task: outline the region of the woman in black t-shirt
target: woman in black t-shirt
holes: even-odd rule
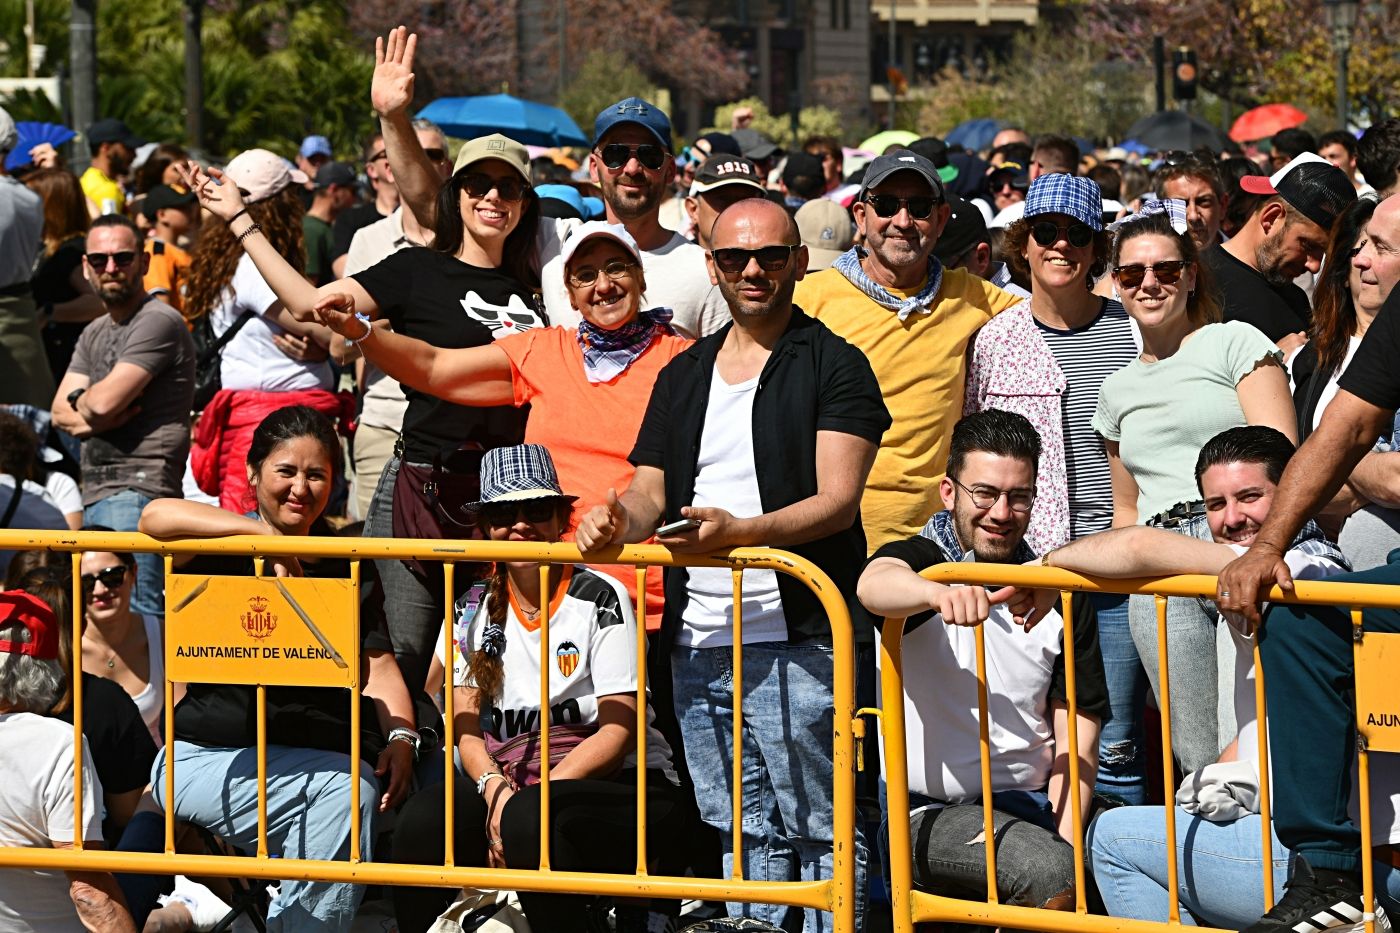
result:
[[[407,248],[354,276],[316,289],[276,254],[245,213],[242,197],[234,185],[220,185],[221,172],[196,169],[186,179],[203,206],[225,220],[288,310],[301,321],[313,322],[316,307],[332,307],[370,321],[385,318],[396,332],[447,350],[487,345],[497,338],[545,324],[536,296],[535,239],[540,207],[529,181],[528,154],[523,146],[498,134],[467,141],[458,153],[454,172],[437,195],[432,248]],[[364,534],[371,537],[471,537],[476,531],[458,507],[478,497],[480,459],[485,450],[523,441],[525,413],[511,406],[472,408],[440,401],[424,387],[404,387],[409,402],[395,456],[388,461],[366,515]],[[362,605],[368,621],[380,601],[396,608],[387,624],[405,680],[415,690],[423,687],[445,610],[440,564],[377,560],[376,571],[382,590]],[[458,572],[464,587],[472,575]]]
[[[275,686],[266,690],[269,845],[279,856],[320,860],[346,860],[350,849],[349,710],[344,689]],[[139,530],[158,538],[217,537],[240,534],[307,536],[325,509],[341,454],[334,428],[326,417],[306,406],[292,406],[269,415],[256,429],[248,456],[249,480],[257,499],[257,510],[245,516],[182,499],[155,500],[143,511]],[[174,711],[175,742],[176,818],[201,825],[237,846],[250,849],[257,845],[256,760],[250,752],[256,743],[255,687],[191,684]],[[411,701],[387,643],[368,625],[362,625],[363,700],[361,753],[367,766],[361,768],[361,853],[370,859],[374,813],[397,805],[408,792],[418,740]],[[285,926],[348,929],[362,890],[358,886],[285,881],[269,913],[284,915]],[[206,573],[251,571],[251,561],[198,557]],[[301,576],[304,568],[295,558],[268,556],[266,565],[275,576]],[[152,783],[158,803],[164,804],[164,754],[161,750]],[[380,795],[370,772],[384,783]]]

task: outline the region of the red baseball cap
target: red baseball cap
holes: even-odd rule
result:
[[[0,625],[16,622],[22,625],[30,632],[31,638],[29,642],[0,640],[0,652],[29,655],[42,660],[57,660],[59,644],[58,621],[49,605],[31,594],[20,590],[0,591]]]

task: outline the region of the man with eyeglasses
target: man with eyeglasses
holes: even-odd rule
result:
[[[182,497],[182,482],[190,445],[190,414],[194,396],[195,346],[182,314],[145,292],[141,282],[150,258],[142,249],[142,236],[132,221],[122,215],[108,215],[95,220],[87,236],[83,268],[89,283],[108,310],[84,330],[51,404],[53,423],[81,441],[81,473],[85,524],[104,525],[118,531],[136,531],[142,508],[155,498]],[[138,574],[131,609],[142,614],[163,614],[163,571],[159,554],[137,556]]]
[[[1083,826],[1087,826],[1097,765],[1098,731],[1110,708],[1091,601],[1078,595],[1072,600],[1072,638],[1057,607],[1037,618],[1030,593],[1009,588],[941,584],[918,575],[938,563],[968,561],[1018,565],[1034,558],[1024,539],[1035,501],[1041,438],[1022,415],[991,409],[963,417],[954,428],[946,474],[936,486],[944,508],[917,535],[881,546],[868,563],[858,582],[858,599],[880,625],[885,618],[906,618],[903,659],[911,829],[916,887],[942,896],[983,900],[987,883],[978,705],[976,625],[984,631],[998,899],[1005,904],[1069,911],[1074,909],[1074,840],[1071,793],[1078,793]],[[1066,654],[1072,650],[1076,677],[1078,788],[1070,786],[1070,746]]]
[[[630,459],[637,468],[629,488],[583,515],[574,539],[585,552],[648,539],[659,526],[689,519],[695,528],[666,531],[657,542],[681,554],[709,554],[736,546],[765,545],[787,548],[821,568],[849,600],[864,547],[859,515],[861,490],[889,416],[864,355],[793,304],[793,292],[809,261],[794,222],[782,206],[754,197],[730,206],[715,222],[709,272],[727,301],[735,323],[675,357],[659,374]],[[813,594],[794,578],[764,570],[744,573],[742,606],[734,606],[732,576],[723,568],[669,568],[665,577],[666,605],[660,633],[652,645],[652,685],[658,710],[673,709],[679,728],[666,721],[667,738],[683,750],[701,817],[721,832],[727,875],[737,857],[751,880],[792,881],[832,877],[832,730],[835,715],[832,688],[834,673],[830,623]],[[743,853],[731,851],[733,616],[742,608],[745,811]],[[730,916],[760,917],[784,930],[830,931],[831,913],[780,906],[730,903]],[[856,926],[859,930],[865,895],[865,835],[858,821],[856,836]],[[858,622],[854,637],[868,661],[874,633]]]
[[[905,149],[872,159],[852,211],[865,243],[841,255],[830,269],[808,276],[798,285],[795,300],[803,309],[863,351],[874,369],[895,425],[884,436],[861,503],[868,549],[913,535],[938,508],[937,489],[947,457],[949,434],[963,406],[967,348],[975,332],[996,314],[1016,304],[1019,299],[963,269],[946,269],[932,253],[951,213],[941,180],[932,162]]]
[[[360,200],[338,214],[333,225],[334,237],[331,268],[336,278],[344,277],[345,258],[355,234],[361,229],[389,216],[398,207],[399,199],[397,188],[393,182],[382,134],[377,132],[367,139],[363,151],[364,170],[372,196],[370,200]]]

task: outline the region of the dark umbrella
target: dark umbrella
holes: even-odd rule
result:
[[[1227,147],[1227,141],[1218,129],[1195,116],[1179,110],[1175,111],[1161,111],[1140,119],[1125,134],[1127,139],[1134,140],[1155,151],[1192,150],[1204,146],[1218,152]]]

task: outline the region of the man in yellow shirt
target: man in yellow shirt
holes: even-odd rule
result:
[[[100,120],[88,127],[86,135],[92,157],[91,164],[81,177],[80,182],[87,199],[89,212],[93,218],[107,214],[122,213],[125,205],[125,195],[119,179],[128,171],[135,156],[135,150],[145,143],[120,120],[109,118]]]
[[[941,181],[932,162],[907,150],[897,150],[871,161],[852,214],[865,243],[841,255],[830,269],[808,275],[796,286],[795,303],[866,354],[878,379],[894,425],[885,433],[861,503],[867,547],[871,553],[887,542],[913,537],[940,507],[938,488],[946,467],[952,428],[962,414],[967,351],[975,332],[993,316],[1021,300],[962,269],[946,270],[931,254],[950,213]]]

